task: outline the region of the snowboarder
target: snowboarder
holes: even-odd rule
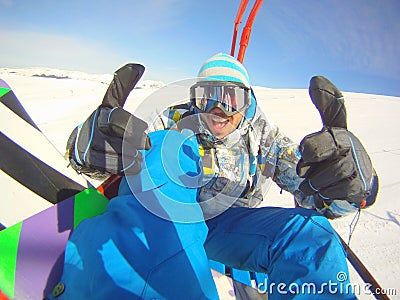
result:
[[[168,108],[161,117],[159,124],[167,124],[166,128],[154,128],[178,130],[161,130],[149,133],[151,148],[141,151],[140,170],[123,178],[117,198],[112,199],[105,214],[82,222],[71,237],[67,247],[60,293],[56,293],[60,299],[79,298],[108,299],[112,297],[123,299],[143,298],[148,299],[214,299],[218,297],[208,265],[209,258],[231,267],[268,274],[267,290],[271,299],[298,297],[310,298],[355,299],[350,287],[345,251],[327,218],[335,218],[373,204],[377,194],[378,181],[367,152],[355,136],[347,130],[346,113],[342,93],[324,77],[312,77],[310,84],[310,95],[321,116],[324,126],[321,131],[306,136],[299,145],[284,135],[260,113],[245,67],[232,56],[220,53],[207,60],[199,71],[197,83],[190,88],[190,103]],[[262,200],[270,178],[283,189],[293,194],[300,208],[256,207]]]

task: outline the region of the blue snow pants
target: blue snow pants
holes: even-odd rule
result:
[[[201,166],[197,142],[175,131],[159,131],[150,134],[152,148],[144,153],[143,169],[139,174],[125,177],[121,183],[118,196],[111,200],[104,214],[81,222],[71,236],[66,249],[63,275],[60,282],[65,290],[56,299],[219,299],[208,263],[209,258],[235,268],[268,273],[268,281],[263,288],[269,293],[269,299],[303,298],[328,299],[354,299],[353,295],[344,288],[349,282],[345,253],[338,238],[326,218],[313,211],[300,208],[293,209],[269,207],[253,209],[249,208],[232,208],[204,223],[202,212],[196,201],[198,186],[201,181]]]

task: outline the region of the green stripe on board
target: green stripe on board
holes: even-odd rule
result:
[[[17,255],[20,234],[22,226],[22,222],[18,223],[5,229],[0,232],[0,288],[9,298],[14,299],[14,292],[15,278]]]
[[[10,90],[11,89],[7,88],[0,87],[0,97],[1,97],[10,91]]]
[[[76,195],[75,194],[74,211],[74,230],[82,220],[98,215],[104,212],[108,203],[109,202],[107,198],[94,188],[89,188]]]

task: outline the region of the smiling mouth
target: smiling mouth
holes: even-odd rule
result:
[[[209,116],[209,118],[212,124],[215,129],[220,130],[224,128],[229,123],[229,119],[226,119],[221,117],[217,115],[211,115],[213,116]]]

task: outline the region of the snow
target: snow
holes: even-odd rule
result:
[[[379,198],[374,206],[362,212],[351,241],[351,247],[382,286],[392,293],[391,299],[400,299],[400,216],[400,202],[396,199],[400,192],[400,141],[398,131],[400,127],[400,98],[386,96],[344,92],[348,116],[348,128],[359,137],[370,154],[375,168],[380,178]],[[113,75],[86,74],[82,72],[58,70],[41,68],[15,69],[0,68],[0,77],[9,84],[32,118],[60,152],[64,154],[66,141],[72,129],[86,118],[100,103]],[[271,89],[264,87],[254,87],[259,104],[270,120],[295,141],[299,142],[305,135],[319,130],[322,126],[319,115],[310,100],[306,89]],[[141,81],[128,98],[125,108],[133,112],[150,95],[165,84],[155,81]],[[272,186],[268,197],[263,205],[293,206],[293,199],[291,195]],[[354,217],[354,214],[331,222],[342,237],[347,241],[349,234],[349,225]],[[350,270],[353,284],[358,285],[361,290],[359,299],[369,299],[374,298],[363,293],[364,285],[354,270]]]

